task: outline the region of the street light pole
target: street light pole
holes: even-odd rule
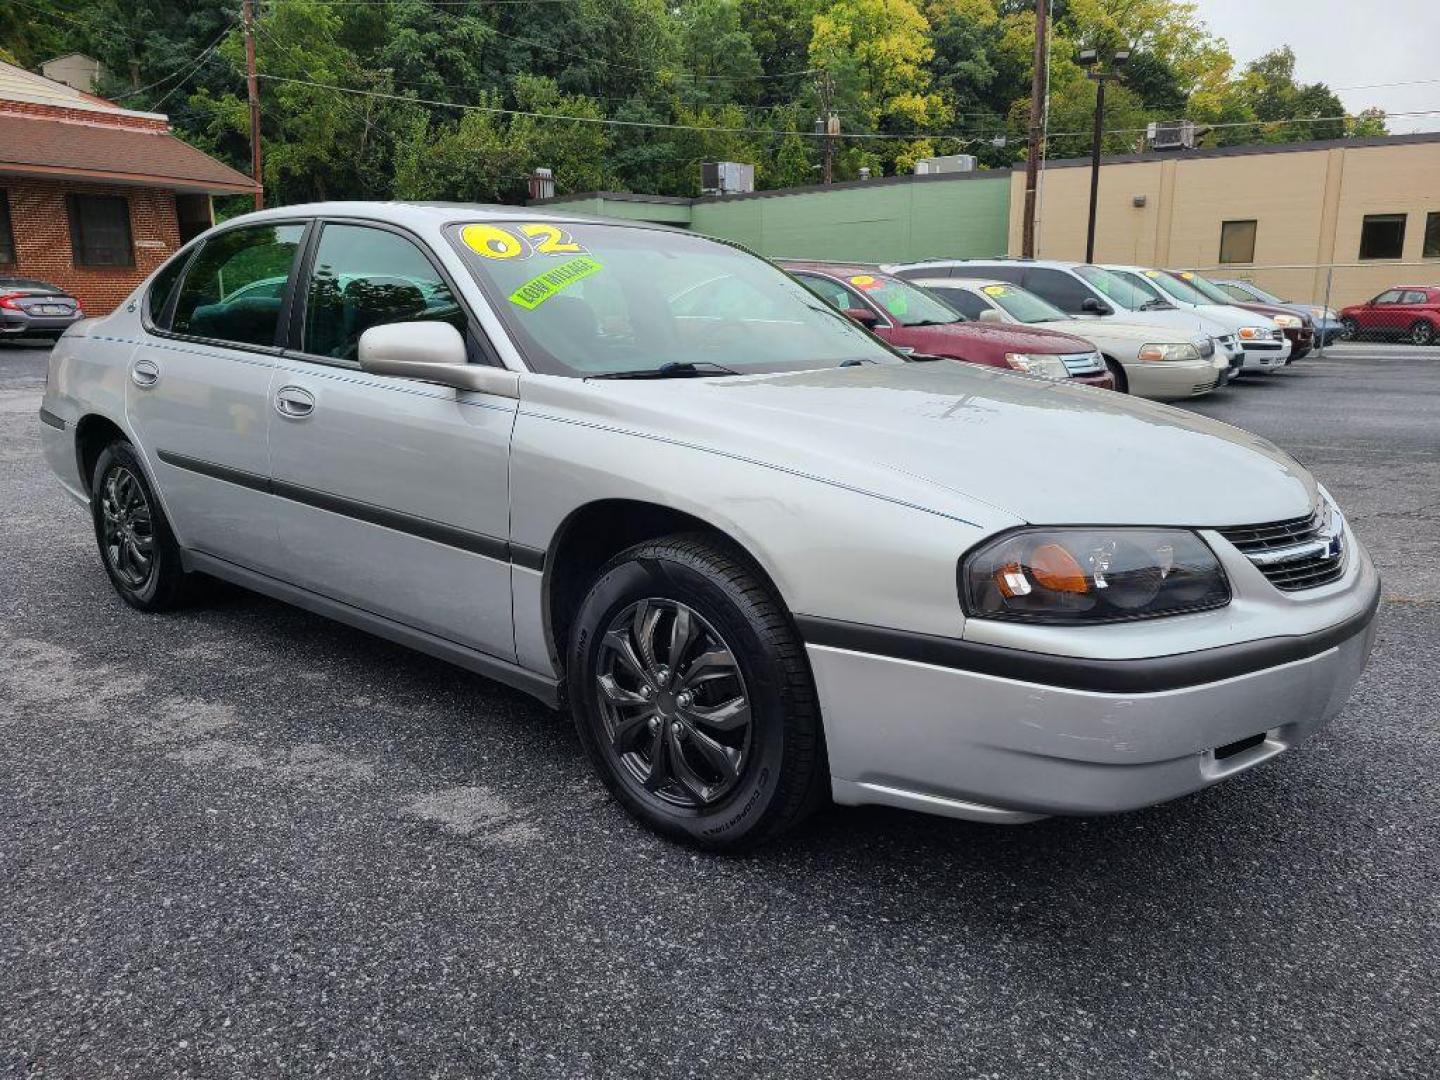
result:
[[[1091,161],[1091,175],[1086,253],[1085,263],[1094,263],[1098,200],[1098,190],[1100,175],[1106,76],[1091,72],[1090,77],[1095,79],[1097,86],[1096,104],[1094,116]]]
[[[1107,81],[1120,79],[1119,69],[1127,63],[1131,52],[1127,49],[1116,50],[1112,58],[1112,71],[1099,70],[1099,52],[1095,49],[1084,49],[1077,55],[1077,62],[1087,69],[1086,76],[1097,84],[1096,103],[1094,117],[1091,159],[1091,179],[1086,254],[1086,263],[1094,263],[1102,143],[1104,131],[1105,85]]]

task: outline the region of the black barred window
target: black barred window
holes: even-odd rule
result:
[[[95,267],[126,267],[134,265],[134,258],[128,201],[125,197],[80,195],[67,195],[73,259],[76,266]]]

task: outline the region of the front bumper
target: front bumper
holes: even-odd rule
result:
[[[1123,365],[1127,379],[1129,392],[1135,396],[1161,401],[1180,400],[1209,393],[1219,383],[1222,370],[1210,359],[1172,361],[1129,361]]]
[[[1279,341],[1271,341],[1244,344],[1243,372],[1269,372],[1282,368],[1287,364],[1291,354],[1291,346],[1289,340],[1283,338]]]
[[[1346,610],[1342,620],[1314,632],[1177,655],[1102,661],[1002,650],[961,665],[945,643],[903,657],[864,650],[865,635],[850,638],[801,626],[822,702],[834,798],[844,804],[876,803],[977,820],[1019,823],[1039,816],[1104,814],[1139,808],[1194,792],[1271,758],[1324,727],[1341,711],[1368,658],[1374,639],[1380,580],[1360,546],[1341,593],[1321,602],[1327,611]],[[1009,658],[1020,658],[1013,674],[1005,669]]]

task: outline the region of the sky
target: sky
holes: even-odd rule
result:
[[[1336,91],[1351,113],[1372,105],[1394,112],[1440,108],[1440,0],[1387,0],[1383,4],[1365,0],[1196,0],[1199,15],[1216,35],[1225,39],[1240,66],[1281,45],[1289,44],[1297,55],[1297,78],[1304,83],[1324,82]],[[1440,113],[1426,117],[1395,117],[1388,121],[1392,133],[1440,130]],[[1430,80],[1403,86],[1374,86],[1412,80]]]

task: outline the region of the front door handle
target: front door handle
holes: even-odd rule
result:
[[[159,381],[160,371],[158,365],[149,359],[139,359],[132,364],[130,375],[132,382],[139,387],[147,389],[154,386]]]
[[[290,419],[302,419],[311,415],[315,407],[315,398],[311,393],[297,386],[287,385],[277,391],[275,399],[275,408],[280,415]]]

